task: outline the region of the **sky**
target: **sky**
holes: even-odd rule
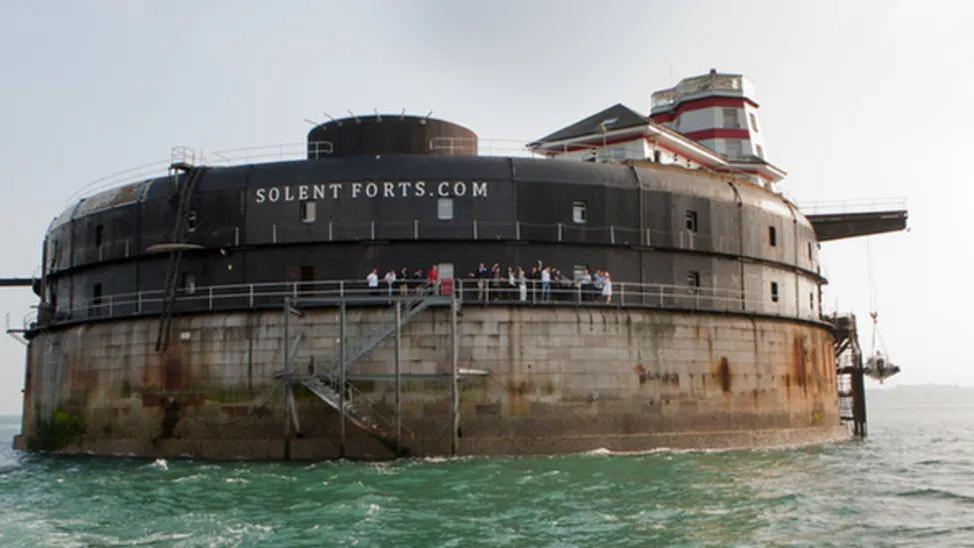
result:
[[[651,92],[712,69],[746,74],[756,85],[767,158],[790,174],[778,187],[796,201],[907,198],[910,231],[871,238],[872,270],[865,238],[823,244],[822,259],[828,279],[825,306],[859,314],[868,350],[870,300],[875,301],[886,348],[904,371],[887,385],[929,383],[974,385],[974,364],[967,347],[974,290],[965,286],[974,264],[969,211],[974,196],[968,163],[974,144],[974,32],[974,2],[905,1],[725,2],[580,1],[404,2],[228,2],[138,1],[40,2],[0,0],[0,69],[0,218],[3,222],[0,276],[26,276],[38,271],[44,230],[75,190],[108,173],[169,157],[170,147],[180,144],[210,150],[302,141],[309,127],[304,119],[324,120],[324,113],[426,112],[473,128],[483,139],[531,140],[618,102],[648,113]],[[20,413],[25,348],[10,336],[0,340],[0,413]],[[18,323],[37,300],[27,288],[0,288],[0,310]]]

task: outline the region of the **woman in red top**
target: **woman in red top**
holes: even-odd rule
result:
[[[439,279],[438,267],[435,265],[433,265],[427,274],[427,282],[430,286],[434,288],[438,285]]]

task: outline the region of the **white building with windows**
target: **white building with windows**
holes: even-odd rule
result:
[[[645,161],[736,175],[768,188],[786,176],[785,172],[766,160],[766,149],[754,99],[753,85],[743,75],[718,73],[712,70],[709,74],[684,79],[672,88],[652,93],[652,111],[648,117],[622,104],[617,104],[528,144],[530,151],[550,157],[597,162]]]

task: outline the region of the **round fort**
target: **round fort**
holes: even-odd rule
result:
[[[823,442],[849,436],[840,419],[831,326],[820,320],[818,243],[811,223],[769,183],[744,170],[706,168],[703,148],[667,146],[665,127],[645,119],[662,137],[642,140],[642,157],[599,156],[609,145],[604,126],[597,153],[583,139],[568,146],[553,139],[531,144],[536,157],[480,156],[477,135],[460,125],[427,117],[378,114],[335,120],[314,127],[308,134],[306,158],[224,166],[177,157],[167,174],[119,186],[79,199],[53,221],[45,237],[38,317],[30,327],[23,432],[16,440],[18,447],[75,453],[208,458],[389,458],[398,455],[551,454],[592,450],[637,451],[659,448],[723,448]],[[597,271],[608,272],[609,280],[590,278]]]

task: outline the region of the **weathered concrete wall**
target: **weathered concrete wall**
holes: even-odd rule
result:
[[[659,447],[747,447],[834,440],[847,436],[839,423],[831,336],[823,327],[785,320],[614,308],[571,309],[501,307],[465,308],[459,320],[459,367],[490,370],[490,376],[462,378],[460,396],[461,454],[544,454],[605,448],[628,452]],[[338,414],[299,385],[294,388],[301,433],[287,437],[282,382],[273,376],[282,369],[282,313],[266,312],[187,316],[175,320],[172,346],[164,353],[155,352],[156,319],[94,323],[38,334],[29,349],[23,432],[16,442],[20,447],[47,445],[68,452],[152,456],[191,455],[198,458],[323,458],[339,456]],[[402,347],[404,441],[411,454],[449,454],[451,445],[450,400],[450,325],[448,309],[427,310],[403,330]],[[307,368],[338,350],[338,313],[333,309],[319,309],[293,320],[292,333],[303,333],[293,367]],[[393,417],[392,346],[391,338],[350,369],[357,387]],[[349,424],[346,455],[356,457],[389,457],[390,451]],[[380,309],[351,309],[348,321],[350,335],[374,328],[390,314]],[[50,428],[51,418],[58,409],[83,427],[83,434]]]

